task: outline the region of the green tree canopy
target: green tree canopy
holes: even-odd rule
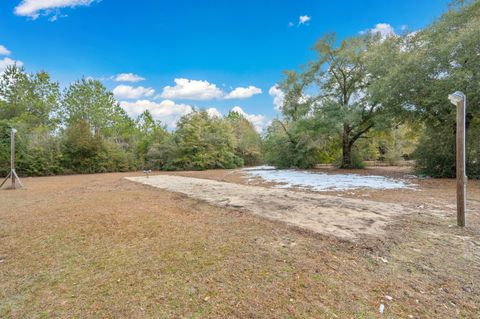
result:
[[[59,84],[51,81],[49,74],[43,71],[33,74],[27,74],[23,68],[13,65],[6,68],[0,77],[0,119],[8,121],[11,123],[25,123],[28,127],[32,129],[39,126],[47,127],[51,129],[57,124],[57,118],[59,107],[59,99],[60,95]]]
[[[112,125],[112,120],[111,115],[115,113],[116,102],[111,92],[107,90],[101,82],[97,80],[83,78],[80,80],[70,85],[65,91],[62,102],[62,115],[64,120],[67,125],[71,125],[80,121],[85,121],[96,131],[104,129]]]
[[[243,159],[245,165],[255,165],[261,163],[261,136],[255,129],[254,125],[240,113],[234,111],[230,111],[226,118],[232,127],[235,139],[235,155]]]
[[[222,168],[234,168],[243,165],[242,159],[235,155],[235,136],[231,124],[227,121],[221,118],[211,116],[205,111],[195,111],[182,117],[178,122],[174,137],[175,143],[177,147],[176,155],[174,159],[170,161],[169,165],[174,168],[193,169]]]

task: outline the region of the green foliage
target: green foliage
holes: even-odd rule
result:
[[[447,99],[448,94],[460,90],[467,95],[467,175],[471,178],[480,178],[480,40],[480,1],[455,1],[447,12],[430,26],[418,32],[384,39],[367,34],[339,41],[332,35],[327,35],[315,44],[316,59],[296,71],[287,71],[279,87],[285,93],[281,118],[273,121],[262,137],[242,114],[233,111],[224,118],[210,116],[204,111],[196,111],[183,117],[174,131],[169,131],[147,111],[132,121],[101,82],[84,78],[72,84],[61,93],[59,85],[44,71],[28,75],[22,67],[8,66],[0,76],[0,174],[5,175],[9,168],[10,146],[9,127],[18,128],[16,143],[17,171],[23,175],[46,175],[66,173],[85,173],[134,170],[139,168],[162,169],[190,169],[231,168],[265,162],[282,168],[289,167],[310,168],[319,163],[334,163],[343,168],[362,168],[364,160],[380,160],[393,164],[402,159],[415,158],[417,171],[422,174],[439,177],[453,177],[455,173],[455,108]]]
[[[456,177],[456,155],[455,144],[456,146],[455,126],[451,125],[449,129],[442,127],[433,127],[428,124],[420,140],[419,145],[414,154],[416,161],[416,169],[419,174],[435,177]],[[469,178],[474,179],[480,178],[480,126],[478,120],[473,123],[467,132],[466,167],[466,173]]]
[[[133,153],[125,150],[122,146],[112,141],[107,140],[102,142],[102,149],[99,158],[101,161],[99,159],[100,172],[117,172],[115,171],[123,172],[135,170],[137,166],[135,157]]]
[[[344,40],[337,45],[335,35],[326,35],[315,45],[315,49],[318,54],[317,59],[311,63],[300,73],[293,71],[286,72],[286,77],[281,86],[285,94],[285,100],[281,110],[284,118],[285,123],[279,122],[277,126],[283,130],[284,136],[276,136],[282,131],[275,127],[269,132],[265,146],[266,154],[266,160],[271,163],[278,163],[282,166],[311,167],[320,161],[325,162],[331,162],[336,159],[340,160],[340,168],[356,168],[362,165],[355,162],[362,157],[353,154],[357,141],[368,133],[375,126],[388,126],[389,118],[385,109],[379,101],[372,99],[368,88],[371,81],[375,77],[368,68],[368,56],[366,52],[378,40],[367,36],[361,36]],[[282,150],[277,150],[270,144],[277,138],[285,140],[286,144],[279,146]],[[337,150],[331,150],[335,147],[341,146],[341,153]],[[275,159],[276,156],[289,157]]]
[[[283,123],[275,119],[267,129],[267,132],[262,145],[263,151],[264,161],[269,164],[273,165],[278,168],[284,168],[293,167],[298,165],[295,150],[295,143],[290,140],[286,131],[282,127]]]
[[[69,125],[74,124],[80,121],[84,121],[90,125],[95,131],[98,131],[111,126],[112,116],[115,112],[115,107],[116,103],[111,92],[106,89],[100,81],[96,80],[82,78],[81,80],[70,85],[66,90],[63,97],[61,114],[66,124]]]
[[[23,123],[31,127],[43,126],[53,128],[58,122],[56,117],[58,112],[59,107],[58,100],[60,96],[59,85],[55,82],[51,82],[50,77],[47,73],[43,71],[30,75],[25,73],[24,69],[15,65],[7,67],[0,77],[0,119],[9,121],[11,123]]]
[[[283,118],[274,122],[268,130],[264,142],[264,155],[267,162],[282,167],[311,167],[317,162],[331,162],[331,156],[342,154],[335,161],[340,167],[351,168],[359,167],[362,160],[381,160],[393,164],[402,159],[416,158],[417,171],[423,174],[440,177],[452,177],[455,173],[455,108],[447,99],[448,94],[461,89],[467,96],[467,175],[471,178],[479,178],[479,132],[478,123],[480,116],[480,44],[480,1],[458,1],[439,19],[422,31],[384,39],[377,36],[363,35],[337,42],[332,34],[324,36],[315,46],[318,55],[316,60],[303,67],[301,72],[287,71],[281,87],[285,94],[285,101],[281,109]]]
[[[179,169],[196,170],[220,168],[233,168],[243,166],[243,160],[235,154],[235,139],[232,127],[228,121],[215,117],[210,117],[206,111],[196,111],[182,117],[178,123],[178,127],[174,134],[174,140],[176,147],[173,158],[170,158],[165,165],[165,169]]]
[[[85,173],[93,173],[102,171],[100,162],[104,160],[101,156],[102,144],[101,135],[92,133],[89,123],[84,120],[80,120],[70,126],[69,126],[64,135],[62,152],[63,156],[62,163],[66,170],[70,172]]]
[[[362,169],[366,167],[366,165],[364,161],[365,160],[363,152],[356,146],[356,147],[352,149],[351,154],[351,161],[349,166],[348,167],[350,169]],[[333,163],[336,167],[341,168],[346,168],[346,167],[341,165],[343,165],[342,160],[338,159]]]
[[[401,116],[423,124],[425,128],[419,141],[419,147],[415,154],[417,162],[417,171],[422,174],[441,177],[455,177],[455,108],[446,97],[459,89],[467,95],[467,147],[469,154],[467,175],[471,178],[478,177],[476,165],[479,161],[478,154],[474,151],[478,142],[478,130],[474,123],[480,115],[480,72],[480,58],[479,54],[480,46],[478,35],[480,31],[480,0],[465,4],[458,3],[433,24],[420,32],[391,42],[382,49],[381,55],[385,65],[383,81],[377,84],[374,91],[384,102],[393,106]],[[397,52],[394,54],[385,54],[388,52]]]
[[[338,153],[335,146],[336,141],[327,138],[318,134],[318,130],[315,121],[309,119],[292,122],[286,124],[279,120],[274,120],[268,128],[263,144],[264,161],[279,168],[295,167],[300,168],[311,168],[316,164],[320,162],[332,162]]]
[[[274,120],[268,128],[263,144],[263,154],[265,162],[280,168],[296,167],[301,168],[311,168],[319,162],[331,162],[338,153],[332,146],[337,145],[337,139],[326,132],[338,127],[337,121],[333,120],[334,112],[317,112],[317,98],[309,96],[304,92],[312,82],[314,72],[310,69],[301,73],[292,71],[286,72],[286,77],[281,86],[285,94],[284,104],[281,108],[284,119],[280,120]],[[327,114],[332,116],[325,120]]]
[[[147,167],[151,169],[159,169],[166,163],[163,152],[159,149],[157,153],[155,150],[163,144],[169,137],[169,135],[165,127],[161,125],[161,123],[154,120],[150,112],[146,110],[136,119],[136,126],[138,134],[138,137],[136,145],[136,152],[140,162],[145,168]],[[156,158],[155,156],[159,156],[162,155],[162,160]]]
[[[146,167],[157,170],[165,170],[169,169],[172,170],[179,169],[183,169],[180,167],[174,167],[171,162],[173,161],[177,155],[177,146],[174,139],[174,135],[168,135],[164,140],[159,143],[152,144],[148,151],[146,157]]]
[[[63,168],[61,165],[61,159],[62,157],[60,141],[43,129],[37,129],[28,133],[20,131],[16,135],[16,158],[17,172],[22,175],[34,176],[43,175],[53,175],[63,173]]]
[[[235,155],[243,159],[244,164],[248,166],[257,165],[261,163],[261,146],[262,142],[260,134],[255,129],[252,123],[247,120],[243,115],[237,112],[231,112],[227,115],[227,119],[230,123],[233,129],[235,140]]]
[[[131,148],[135,142],[136,135],[138,132],[135,123],[118,104],[114,105],[112,113],[109,115],[110,119],[110,125],[102,130],[102,135],[112,140],[116,143],[120,145],[125,148],[131,149]]]
[[[376,43],[377,39],[366,36],[361,36],[344,40],[336,47],[335,36],[327,35],[318,42],[315,47],[318,53],[318,61],[312,65],[312,70],[315,74],[314,80],[318,90],[314,112],[320,113],[323,123],[333,122],[339,125],[332,127],[331,134],[337,134],[341,139],[342,147],[341,168],[357,168],[357,164],[353,163],[352,151],[357,141],[361,138],[380,122],[386,123],[388,118],[380,116],[386,111],[381,103],[370,96],[369,87],[371,81],[376,78],[376,74],[372,74],[372,70],[368,70],[368,56],[366,52]]]
[[[93,133],[87,121],[80,120],[69,127],[65,132],[63,141],[62,158],[62,166],[65,168],[66,172],[85,173],[110,172],[113,171],[128,171],[135,168],[135,164],[133,154],[125,151],[117,144],[108,140],[104,140],[98,132]]]
[[[403,124],[386,130],[373,129],[362,139],[357,144],[356,151],[362,160],[375,161],[382,161],[394,165],[403,160],[407,160],[411,158],[417,146],[417,138],[419,127],[407,124]]]
[[[16,167],[19,174],[26,175],[49,175],[63,172],[59,162],[61,156],[58,141],[51,133],[58,123],[57,113],[59,105],[58,101],[60,94],[58,83],[51,82],[49,75],[44,71],[29,75],[25,73],[24,69],[16,66],[8,66],[0,78],[0,175],[7,175],[10,162],[10,127],[15,126],[18,130],[16,137]]]
[[[453,130],[449,134],[445,134],[444,130],[437,130],[433,129],[428,125],[424,133],[421,138],[419,146],[415,152],[414,156],[416,160],[416,168],[418,173],[434,177],[455,177],[455,134]]]
[[[16,157],[17,171],[22,175],[47,175],[67,173],[89,173],[134,170],[140,168],[163,169],[189,169],[232,168],[242,166],[244,161],[252,165],[258,163],[261,156],[260,152],[261,138],[250,122],[238,113],[232,113],[226,118],[211,117],[204,111],[191,113],[180,120],[176,131],[170,132],[146,110],[134,122],[114,99],[112,94],[97,80],[83,79],[72,84],[61,95],[58,83],[52,82],[46,71],[29,75],[21,68],[14,66],[7,68],[0,78],[0,175],[6,175],[9,169],[10,149],[10,127],[17,127],[16,144]]]

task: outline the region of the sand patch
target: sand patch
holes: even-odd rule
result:
[[[387,224],[392,222],[400,215],[411,212],[410,210],[402,205],[365,200],[302,192],[296,192],[285,189],[274,189],[255,186],[235,184],[211,180],[169,175],[158,175],[148,177],[127,177],[128,180],[141,183],[174,192],[182,193],[190,197],[208,202],[215,205],[243,210],[267,218],[284,222],[302,228],[323,234],[336,236],[343,239],[353,240],[362,235],[383,236]]]
[[[268,183],[277,183],[274,187],[281,188],[286,188],[297,187],[319,192],[332,191],[339,191],[363,189],[378,190],[405,189],[415,189],[415,185],[407,182],[401,179],[382,176],[371,175],[347,174],[328,174],[304,170],[284,169],[276,169],[270,166],[260,166],[245,168],[240,170],[250,178],[259,178]]]

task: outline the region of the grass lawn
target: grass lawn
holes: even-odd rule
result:
[[[122,177],[136,175],[121,173],[24,179],[28,190],[0,191],[0,318],[378,318],[480,318],[480,235],[478,224],[465,230],[447,226],[455,223],[453,215],[449,217],[419,212],[400,219],[389,227],[386,238],[378,239],[366,238],[351,242],[304,231],[238,211],[217,207],[176,194],[127,181]],[[384,315],[380,315],[379,308],[382,303],[385,307]],[[479,213],[471,215],[478,220]]]

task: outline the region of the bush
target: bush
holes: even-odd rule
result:
[[[17,170],[20,175],[35,176],[54,175],[64,172],[61,163],[62,155],[60,141],[56,137],[51,135],[47,132],[36,131],[28,134],[19,134],[16,143]]]
[[[353,148],[351,154],[351,162],[348,168],[349,169],[362,169],[366,167],[366,165],[364,161],[364,157],[361,154],[358,148]],[[340,168],[342,165],[342,159],[340,155],[334,164],[335,167]]]
[[[60,162],[62,157],[60,143],[57,137],[49,133],[45,128],[39,127],[31,131],[24,125],[18,124],[14,124],[18,131],[15,136],[15,160],[16,170],[19,175],[28,176],[37,176],[58,174],[64,172]],[[0,176],[6,176],[10,169],[10,125],[4,122],[0,124]]]
[[[414,153],[414,157],[416,161],[416,170],[418,174],[434,177],[448,177],[452,178],[456,176],[456,138],[454,125],[449,125],[441,127],[427,127],[420,140],[418,148]],[[469,178],[477,180],[480,176],[480,131],[478,123],[472,123],[467,131],[466,164],[466,173]]]
[[[292,167],[305,169],[314,167],[317,164],[323,162],[332,162],[338,153],[337,141],[334,139],[329,139],[319,134],[309,127],[309,121],[301,121],[284,124],[276,119],[267,129],[267,133],[262,146],[263,158],[265,162],[278,168],[288,168]]]
[[[117,144],[113,142],[109,141],[103,141],[102,145],[102,149],[100,153],[97,158],[100,162],[100,170],[106,172],[112,172],[117,171],[124,172],[133,170],[137,168],[134,156],[131,151],[129,152],[123,149]]]
[[[83,120],[69,126],[65,132],[62,148],[63,155],[62,164],[68,171],[79,173],[91,173],[104,171],[99,163],[100,152],[102,147],[101,142],[102,144],[101,136],[92,134],[89,124]]]

